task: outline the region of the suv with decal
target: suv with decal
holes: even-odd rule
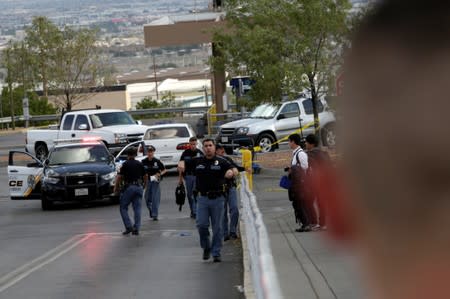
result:
[[[295,132],[301,131],[304,135],[314,132],[314,119],[311,98],[303,97],[293,101],[289,101],[278,104],[265,103],[256,107],[248,118],[234,121],[222,125],[217,136],[216,141],[224,145],[228,154],[232,153],[233,149],[242,146],[259,146],[262,152],[274,151],[278,146],[277,141]],[[336,119],[332,111],[331,112],[324,98],[317,101],[323,144],[329,146],[335,146],[335,134],[334,127]]]

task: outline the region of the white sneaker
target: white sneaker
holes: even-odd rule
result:
[[[317,231],[321,229],[321,228],[319,224],[316,224],[311,226],[312,231]]]

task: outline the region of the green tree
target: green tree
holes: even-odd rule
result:
[[[170,90],[162,95],[160,107],[162,108],[165,107],[175,107],[176,105],[175,100],[175,96]]]
[[[6,82],[8,87],[7,91],[7,95],[3,96],[2,95],[2,99],[8,99],[7,105],[2,105],[2,111],[9,111],[4,115],[13,117],[11,123],[13,131],[15,128],[15,118],[14,120],[15,112],[15,104],[13,92],[13,86],[19,79],[19,65],[21,65],[20,55],[18,49],[18,44],[10,41],[7,46],[2,52],[2,58],[1,65],[5,67],[7,71]]]
[[[61,33],[57,26],[52,23],[48,18],[41,16],[33,18],[31,26],[26,29],[25,43],[34,68],[33,72],[36,77],[42,84],[43,96],[48,97],[50,75],[55,66],[54,58],[55,59],[57,46],[61,41]]]
[[[226,2],[226,20],[229,27],[228,30],[216,31],[214,35],[214,45],[220,55],[212,60],[213,66],[217,69],[224,69],[235,75],[250,75],[255,82],[250,93],[253,105],[263,102],[280,102],[283,96],[287,95],[292,98],[307,90],[312,97],[316,133],[319,127],[317,99],[326,93],[329,80],[341,58],[342,48],[349,29],[348,22],[348,13],[351,6],[347,0],[230,0]]]
[[[54,59],[55,67],[52,72],[50,84],[51,94],[56,96],[56,105],[67,110],[71,110],[73,106],[89,98],[89,88],[97,85],[99,68],[98,55],[98,49],[95,44],[96,40],[97,30],[85,29],[81,29],[77,31],[66,26],[60,33],[59,41]]]
[[[158,108],[159,106],[157,101],[152,99],[152,97],[146,97],[136,104],[136,109],[147,109]]]

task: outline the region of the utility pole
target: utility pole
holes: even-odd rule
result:
[[[151,50],[150,54],[151,53],[153,61],[153,65],[154,79],[155,84],[156,98],[157,102],[159,101],[158,84],[157,80],[156,67],[155,56],[153,52]]]
[[[27,92],[25,74],[25,69],[24,62],[25,58],[24,51],[25,51],[24,47],[24,43],[22,41],[21,50],[21,70],[22,76],[23,96],[22,100],[23,110],[23,114],[25,121],[25,128],[29,128],[29,101],[27,97]]]
[[[7,68],[7,73],[8,71],[7,77],[10,101],[10,109],[11,121],[12,129],[15,130],[15,121],[14,110],[13,91],[12,81],[11,68],[12,68],[11,63],[11,48],[8,47],[6,50]]]

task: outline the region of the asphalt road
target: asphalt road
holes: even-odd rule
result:
[[[2,166],[0,170],[0,251],[0,298],[66,298],[115,298],[119,299],[130,298],[196,298],[243,298],[241,287],[243,278],[241,241],[225,242],[223,250],[223,262],[202,261],[202,253],[194,221],[189,218],[189,210],[186,206],[180,213],[174,203],[174,190],[177,178],[173,174],[161,181],[162,191],[160,221],[154,222],[147,217],[147,210],[143,209],[142,231],[140,236],[122,236],[123,225],[120,218],[118,206],[104,202],[85,206],[74,204],[64,204],[51,211],[41,211],[39,200],[29,201],[10,201],[8,194],[6,167]]]

